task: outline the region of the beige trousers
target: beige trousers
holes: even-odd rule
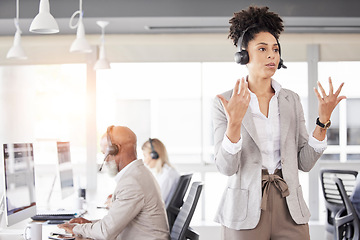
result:
[[[286,195],[286,189],[280,189],[279,184],[273,179],[280,179],[286,184],[282,179],[282,175],[281,170],[278,170],[273,174],[268,175],[267,170],[263,170],[263,199],[267,200],[262,202],[262,207],[260,219],[258,224],[254,229],[244,230],[236,230],[228,228],[224,226],[222,228],[222,239],[227,240],[310,240],[309,229],[308,224],[296,224],[290,215],[284,195]],[[269,179],[271,180],[264,184],[264,179]],[[276,175],[278,176],[271,176]]]

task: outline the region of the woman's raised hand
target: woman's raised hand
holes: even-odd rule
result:
[[[221,102],[224,108],[227,117],[228,123],[226,134],[231,142],[237,142],[240,138],[240,132],[241,124],[249,105],[250,101],[250,94],[248,88],[248,84],[243,77],[242,79],[237,81],[233,90],[233,94],[229,100],[227,100],[221,95],[217,95]]]
[[[327,95],[324,89],[320,83],[321,82],[318,82],[318,86],[321,93],[320,95],[319,91],[315,88],[314,89],[315,93],[318,99],[318,108],[319,118],[320,122],[325,123],[329,120],[333,111],[337,105],[341,100],[342,100],[347,98],[344,96],[339,96],[339,95],[344,84],[343,82],[336,91],[337,92],[333,93],[333,86],[332,81],[330,76],[329,78],[329,94]]]

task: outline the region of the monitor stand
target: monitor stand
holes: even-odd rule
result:
[[[51,196],[53,192],[57,176],[57,174],[55,174],[54,177],[52,185],[47,199],[47,207],[49,210],[50,206],[50,202]]]

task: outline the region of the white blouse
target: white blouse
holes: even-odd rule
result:
[[[249,90],[251,98],[249,105],[257,132],[259,138],[262,160],[262,169],[268,169],[269,174],[273,174],[276,169],[281,169],[280,136],[280,115],[278,105],[278,95],[281,89],[281,85],[273,79],[272,82],[272,88],[276,91],[269,103],[269,107],[268,118],[260,111],[258,99],[256,95]],[[235,154],[241,150],[242,142],[242,136],[237,143],[232,143],[225,134],[222,145],[225,150],[231,154]],[[317,140],[311,134],[309,137],[309,145],[314,148],[315,151],[320,152],[327,147],[327,137],[322,141]]]
[[[173,192],[175,191],[177,183],[180,177],[180,175],[175,169],[171,167],[167,164],[164,164],[164,165],[161,172],[155,175],[155,177],[160,187],[161,192],[163,200],[164,200],[165,204],[169,201],[170,201],[170,196],[171,198]]]

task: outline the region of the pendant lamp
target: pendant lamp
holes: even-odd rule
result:
[[[57,23],[54,17],[51,15],[50,10],[49,0],[40,0],[39,11],[39,12],[35,17],[31,23],[29,31],[31,32],[43,34],[50,34],[57,33],[59,32],[59,28]]]
[[[80,6],[78,11],[74,12],[70,19],[69,26],[72,30],[73,29],[77,28],[76,38],[73,42],[70,48],[70,52],[80,52],[87,53],[92,52],[91,46],[89,44],[85,37],[85,30],[83,22],[83,21],[82,0],[80,0]],[[79,18],[77,24],[72,26],[72,22],[74,18],[77,14],[79,14]]]
[[[19,24],[19,0],[16,0],[16,17],[14,20],[16,30],[14,38],[13,45],[9,50],[6,57],[9,59],[27,59],[27,57],[21,45],[21,30]]]
[[[97,61],[94,66],[94,70],[105,69],[110,69],[110,64],[108,60],[106,59],[104,43],[105,41],[104,37],[105,33],[105,27],[110,23],[107,21],[97,21],[97,24],[101,27],[102,31],[101,38],[101,42],[99,52],[99,57]]]

